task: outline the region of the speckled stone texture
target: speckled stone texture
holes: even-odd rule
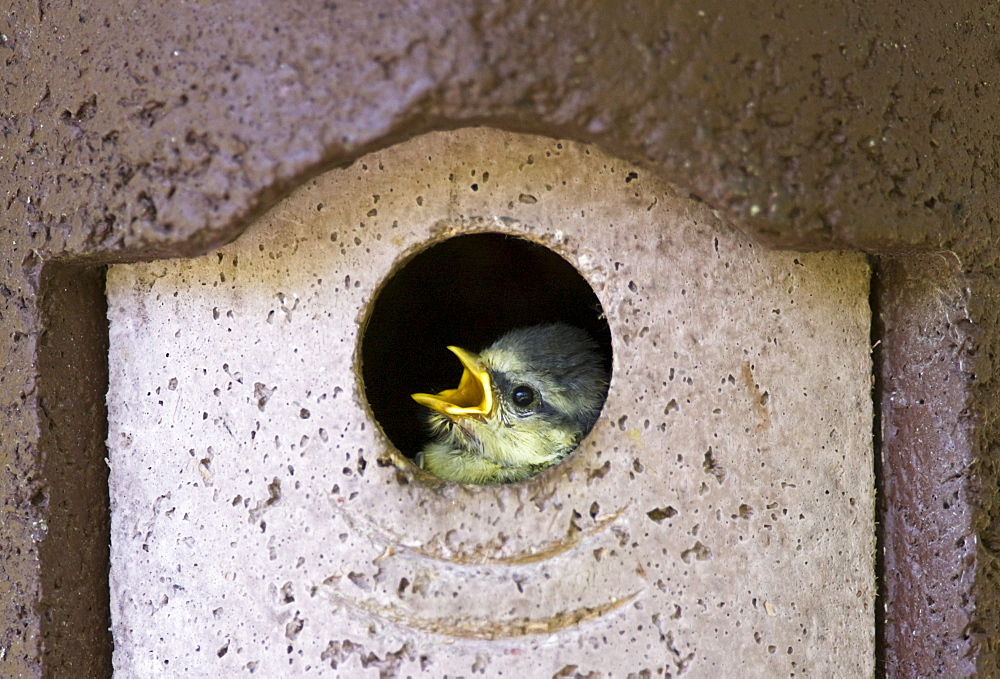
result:
[[[33,247],[59,254],[114,256],[191,254],[234,237],[254,214],[318,169],[417,132],[478,122],[598,142],[619,156],[651,163],[668,179],[728,211],[749,229],[781,246],[868,248],[949,247],[964,234],[963,225],[991,216],[987,187],[998,182],[995,166],[980,161],[1000,100],[994,11],[980,4],[866,2],[859,6],[792,2],[608,3],[532,0],[504,3],[443,0],[397,3],[250,0],[214,6],[106,0],[86,7],[16,2],[1,24],[8,113],[0,117],[4,137],[20,141],[4,156],[17,188],[8,194],[12,222],[27,218],[40,227],[11,249],[18,262]]]
[[[998,153],[995,112],[1000,104],[999,24],[993,6],[968,0],[912,3],[687,2],[565,3],[558,0],[423,0],[419,2],[262,0],[208,4],[100,0],[83,4],[10,0],[0,18],[0,411],[0,675],[107,676],[109,655],[107,589],[99,564],[107,560],[106,497],[96,497],[103,466],[106,329],[101,322],[101,264],[201,254],[232,239],[277,199],[324,169],[421,132],[479,124],[598,143],[616,156],[643,162],[646,170],[700,197],[741,228],[774,246],[914,254],[876,289],[876,305],[897,341],[872,341],[887,366],[949,365],[929,373],[952,382],[896,381],[896,401],[957,413],[963,428],[942,430],[933,459],[964,469],[957,505],[922,515],[921,526],[933,537],[964,531],[942,551],[904,550],[903,588],[913,596],[883,601],[894,610],[879,631],[885,653],[918,676],[946,667],[975,667],[982,677],[1000,673],[998,431],[1000,329],[996,234]],[[916,437],[923,408],[895,407],[877,390],[878,411],[901,426],[888,427],[895,453],[881,469],[886,485],[930,484],[896,496],[901,503],[935,496],[936,470],[912,477],[907,465],[928,455],[927,439]],[[940,593],[963,608],[961,614],[934,617]],[[912,630],[937,629],[932,643],[912,644]],[[921,341],[924,328],[947,328],[939,343]],[[915,502],[889,510],[919,516],[926,506]],[[932,260],[953,257],[955,266],[943,276]],[[908,281],[934,278],[935,285],[910,286]],[[953,578],[960,559],[969,577]]]
[[[882,473],[879,491],[883,554],[881,586],[887,641],[884,660],[887,676],[971,676],[975,674],[975,646],[988,627],[978,628],[969,593],[976,585],[977,566],[988,574],[995,566],[983,567],[975,540],[968,535],[977,515],[969,499],[976,485],[974,456],[971,441],[974,429],[965,406],[969,395],[961,374],[975,369],[970,357],[961,356],[962,328],[970,320],[966,297],[954,284],[958,262],[953,254],[885,258],[876,271],[876,333],[889,350],[875,350],[881,415],[880,429],[881,467],[894,473]],[[983,548],[992,551],[998,547],[990,532],[986,533]],[[998,623],[990,611],[979,610],[990,628]],[[915,449],[906,443],[920,441]],[[950,354],[954,360],[940,360]]]
[[[269,212],[237,242],[198,259],[112,267],[108,277],[111,384],[109,397],[112,516],[112,602],[116,676],[304,675],[334,669],[341,676],[485,675],[490,676],[768,676],[870,676],[874,668],[874,536],[867,261],[858,255],[778,253],[761,248],[696,203],[641,169],[579,144],[480,129],[423,136],[314,179]],[[395,452],[369,414],[356,366],[360,329],[379,287],[412,253],[452,235],[483,230],[511,233],[549,246],[576,267],[596,291],[608,318],[615,352],[611,392],[595,431],[568,461],[525,483],[496,487],[461,487],[428,477]]]

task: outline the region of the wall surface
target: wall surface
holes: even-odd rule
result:
[[[200,258],[111,267],[108,278],[111,384],[109,398],[112,517],[112,605],[116,674],[120,676],[335,673],[345,676],[469,675],[600,676],[869,676],[874,664],[874,534],[867,262],[861,256],[769,252],[646,171],[582,145],[479,128],[423,136],[315,178],[267,213],[237,242]],[[499,487],[458,486],[426,476],[399,454],[372,420],[356,368],[361,330],[379,287],[413,252],[453,235],[484,230],[510,233],[544,244],[572,262],[594,289],[608,318],[615,355],[610,395],[594,432],[568,461],[527,482]]]
[[[882,537],[897,582],[882,591],[879,663],[910,676],[1000,674],[1000,436],[999,432],[1000,286],[997,282],[998,146],[995,112],[1000,106],[999,24],[992,5],[969,1],[802,3],[789,0],[601,3],[552,0],[422,0],[418,2],[265,0],[160,5],[126,0],[64,3],[12,0],[0,19],[0,358],[0,671],[9,676],[107,676],[111,651],[104,571],[108,539],[103,494],[107,333],[99,284],[105,263],[200,255],[232,240],[279,198],[324,170],[423,132],[479,124],[595,143],[704,200],[743,230],[780,248],[844,249],[883,255],[873,299],[883,336],[872,340],[880,376],[874,396],[882,423],[881,526],[906,526],[906,535]],[[918,475],[909,473],[918,459],[940,463]],[[923,435],[945,412],[954,415],[929,438]],[[958,608],[943,616],[936,602],[948,600]]]

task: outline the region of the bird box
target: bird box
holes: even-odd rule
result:
[[[199,258],[112,266],[108,275],[110,331],[109,453],[112,512],[111,584],[115,668],[125,676],[240,674],[283,676],[328,672],[345,676],[738,676],[865,676],[873,674],[874,550],[869,268],[863,255],[768,251],[726,223],[706,205],[640,168],[590,146],[484,128],[422,135],[306,181],[225,248]],[[456,386],[462,368],[446,345],[479,351],[506,329],[556,320],[584,329],[598,345],[610,381],[599,418],[573,454],[528,480],[498,485],[462,485],[433,477],[412,462],[427,434],[411,394]]]

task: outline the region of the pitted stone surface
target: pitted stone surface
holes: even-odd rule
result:
[[[420,137],[316,178],[276,206],[235,243],[199,259],[114,266],[107,279],[111,330],[109,411],[112,512],[112,604],[116,672],[125,677],[169,673],[203,676],[249,672],[264,676],[329,672],[346,676],[454,674],[663,676],[865,676],[873,674],[873,520],[868,285],[869,267],[858,255],[778,253],[765,250],[653,176],[586,146],[481,129]],[[575,265],[599,295],[611,328],[616,359],[609,397],[595,430],[566,462],[523,484],[465,488],[426,477],[396,453],[369,415],[355,366],[360,326],[379,286],[411,253],[457,233],[504,231],[547,245]],[[475,190],[454,178],[474,170],[490,174]]]

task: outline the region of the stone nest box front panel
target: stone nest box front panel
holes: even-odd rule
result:
[[[113,266],[107,275],[111,343],[109,408],[112,521],[111,579],[115,669],[119,676],[418,676],[870,676],[873,671],[874,535],[867,263],[861,255],[768,252],[720,220],[708,207],[637,168],[586,146],[482,128],[422,136],[312,179],[271,210],[234,243],[197,259]],[[534,280],[540,297],[591,310],[610,342],[612,381],[595,429],[565,461],[526,481],[497,487],[448,484],[415,468],[401,419],[410,411],[373,403],[372,380],[408,393],[428,390],[404,371],[388,376],[366,371],[381,360],[419,347],[428,362],[455,360],[444,348],[448,329],[484,325],[531,301]],[[407,286],[436,285],[427,312],[401,305],[377,311],[382,293],[431,247],[472,234],[505,234],[479,243],[533,243],[576,269],[599,303],[582,303],[578,292],[519,264],[486,267],[489,295],[471,311],[459,302],[470,260],[409,279]],[[391,337],[366,338],[386,317],[401,325]]]

